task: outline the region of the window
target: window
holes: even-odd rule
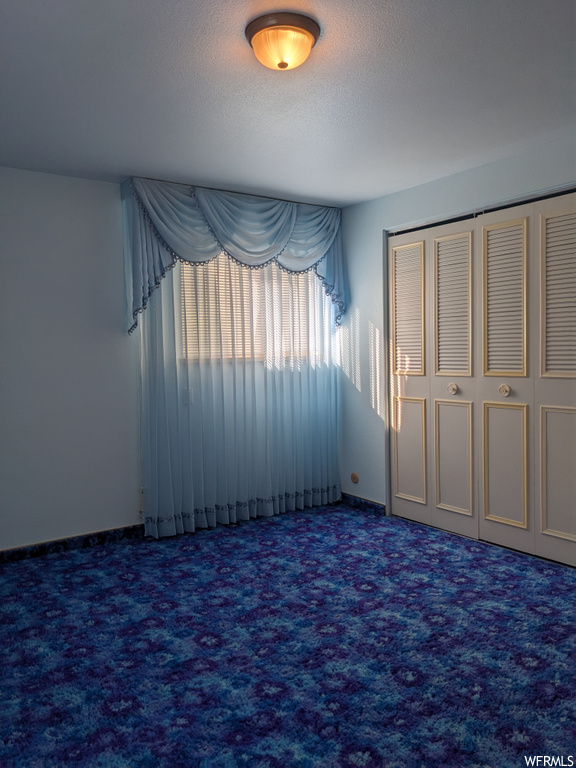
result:
[[[241,266],[222,253],[210,263],[196,266],[181,264],[182,331],[183,355],[190,360],[261,360],[276,368],[298,365],[298,360],[316,358],[321,355],[326,329],[330,330],[330,301],[326,296],[321,282],[313,271],[302,273],[288,273],[273,263],[259,269],[251,269]]]

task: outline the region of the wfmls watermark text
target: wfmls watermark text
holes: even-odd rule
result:
[[[541,755],[537,756],[525,756],[524,758],[527,766],[541,767],[546,768],[555,766],[559,768],[569,768],[576,765],[576,759],[573,755],[563,756],[546,756]]]

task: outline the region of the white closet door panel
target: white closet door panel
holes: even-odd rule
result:
[[[543,533],[576,542],[576,474],[574,460],[576,456],[576,408],[545,406],[541,407],[541,520]]]
[[[417,242],[392,248],[392,304],[393,320],[392,324],[393,346],[393,366],[395,374],[414,375],[425,375],[424,306],[424,242]]]
[[[541,369],[543,377],[576,378],[576,212],[556,215],[543,215],[541,222],[541,290],[542,322]]]
[[[539,471],[540,497],[540,528],[536,537],[536,550],[537,554],[564,562],[576,567],[576,407],[541,406],[540,464]]]
[[[484,403],[483,434],[484,448],[483,459],[484,518],[504,525],[527,529],[528,523],[527,407],[526,404],[507,404],[495,403]]]
[[[435,336],[435,375],[471,375],[471,258],[472,240],[470,232],[465,232],[434,239]]]
[[[472,421],[472,402],[435,400],[435,468],[436,490],[436,507],[440,509],[460,515],[472,516],[473,512]]]
[[[423,504],[427,503],[426,458],[426,402],[424,398],[416,398],[396,397],[395,401],[394,440],[394,451],[396,479],[396,496]]]
[[[395,397],[393,401],[392,448],[393,482],[393,506],[394,514],[416,521],[429,524],[432,520],[428,500],[427,418],[426,397]]]
[[[527,255],[527,219],[523,218],[484,226],[483,232],[483,338],[483,365],[484,375],[526,376],[526,285]]]

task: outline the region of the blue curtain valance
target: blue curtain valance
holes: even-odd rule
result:
[[[332,300],[337,325],[346,308],[347,294],[341,236],[341,211],[335,208],[293,203],[254,196],[139,178],[133,178],[122,185],[122,194],[125,228],[125,259],[130,333],[137,327],[137,315],[145,309],[148,299],[166,273],[179,260],[199,265],[213,259],[223,252],[246,267],[259,268],[274,260],[284,269],[291,272],[301,272],[314,269]]]

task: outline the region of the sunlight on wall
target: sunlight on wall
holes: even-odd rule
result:
[[[384,380],[382,346],[382,335],[380,329],[371,322],[369,322],[369,369],[370,385],[371,407],[384,422],[386,417],[384,397]]]
[[[360,315],[359,310],[356,306],[349,314],[348,325],[340,328],[341,352],[341,359],[342,369],[347,376],[359,392],[361,392],[360,353]]]
[[[398,373],[398,371],[409,371],[411,362],[410,357],[402,353],[401,349],[397,349],[397,355],[395,360],[393,340],[391,338],[389,342],[390,400],[391,403],[397,405],[392,410],[392,421],[391,428],[397,432],[400,432],[402,427],[402,401],[396,401],[396,398],[401,397],[405,391],[405,385],[407,381],[407,373]]]

